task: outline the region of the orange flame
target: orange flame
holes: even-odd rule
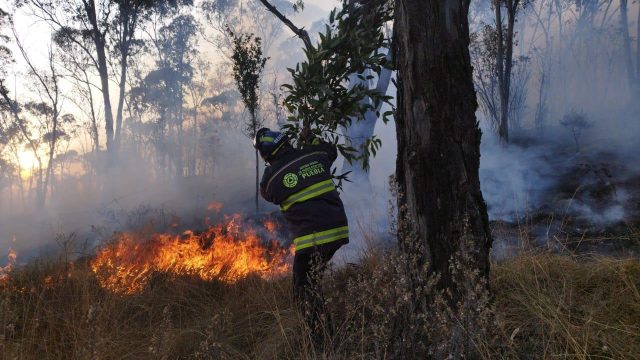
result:
[[[8,261],[7,265],[3,267],[1,265],[0,268],[0,285],[4,284],[5,283],[9,280],[9,275],[14,268],[16,263],[17,257],[17,252],[10,248],[8,251],[7,257]],[[15,243],[15,239],[14,237],[14,241]]]
[[[223,204],[219,202],[215,201],[214,201],[210,203],[207,208],[210,211],[214,211],[212,212],[218,213],[220,212],[223,206]]]
[[[225,223],[211,227],[201,234],[197,235],[190,231],[186,231],[182,235],[156,234],[140,237],[130,233],[123,233],[118,236],[115,242],[98,251],[96,258],[91,263],[91,267],[102,287],[116,293],[133,294],[143,290],[154,273],[160,272],[172,275],[187,275],[196,276],[204,280],[220,280],[228,283],[232,283],[253,273],[265,278],[270,278],[288,272],[290,266],[288,260],[291,252],[277,245],[263,246],[255,229],[245,230],[240,215],[225,218]]]

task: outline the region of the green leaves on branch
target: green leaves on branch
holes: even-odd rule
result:
[[[282,85],[286,92],[284,105],[290,114],[287,124],[283,126],[283,131],[300,143],[307,142],[299,136],[303,128],[309,128],[312,134],[309,138],[318,137],[336,144],[340,152],[348,161],[359,160],[376,153],[381,141],[374,138],[366,142],[366,149],[359,149],[361,154],[355,149],[346,145],[339,128],[350,126],[352,119],[362,120],[368,111],[375,111],[381,103],[390,103],[391,97],[377,92],[364,85],[369,81],[349,85],[349,77],[356,73],[361,80],[370,80],[374,77],[366,70],[371,70],[379,75],[383,68],[390,68],[392,64],[387,60],[385,49],[389,49],[389,40],[384,38],[383,26],[392,19],[393,8],[391,3],[385,0],[355,1],[343,0],[342,8],[333,10],[323,33],[319,34],[317,45],[304,49],[305,60],[297,64],[295,69],[288,69],[292,77],[292,83]],[[383,121],[387,122],[392,112],[386,112],[382,114]],[[362,165],[369,166],[366,160]]]
[[[262,73],[268,58],[263,57],[261,43],[261,39],[250,34],[235,34],[227,26],[227,30],[232,40],[233,53],[232,55],[233,75],[239,92],[243,102],[251,117],[246,129],[249,136],[253,137],[259,128],[260,124],[257,115],[259,104],[258,90]]]

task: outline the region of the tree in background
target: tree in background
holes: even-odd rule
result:
[[[524,56],[512,57],[511,68],[509,79],[510,85],[507,107],[507,118],[506,133],[504,133],[502,106],[503,102],[501,83],[497,62],[498,54],[498,37],[494,27],[489,25],[484,25],[480,31],[471,34],[471,42],[470,51],[474,72],[474,82],[480,104],[480,109],[504,141],[504,134],[508,137],[508,129],[516,129],[520,127],[526,103],[527,87],[531,72],[529,67],[530,61],[529,57]]]
[[[140,89],[134,89],[133,92],[142,95],[142,102],[151,107],[156,115],[154,140],[162,163],[168,158],[172,160],[177,178],[184,176],[183,152],[182,147],[185,95],[188,86],[192,79],[194,70],[192,65],[197,54],[196,45],[197,23],[194,17],[190,15],[178,15],[167,24],[161,27],[151,35],[151,43],[155,51],[156,60],[155,67],[144,78]]]
[[[48,23],[57,34],[58,41],[65,41],[73,43],[90,57],[93,66],[99,75],[103,104],[107,149],[113,152],[114,123],[110,90],[110,83],[108,61],[108,33],[110,29],[112,11],[110,2],[97,2],[93,0],[70,1],[52,0],[16,0],[17,6],[28,5],[36,16]]]
[[[640,94],[640,47],[636,49],[636,65],[635,67],[631,47],[631,38],[629,33],[628,8],[628,0],[620,0],[620,29],[623,39],[624,60],[627,73],[628,83],[631,88],[639,94]],[[638,20],[637,29],[640,30],[640,8],[639,6],[637,22]],[[637,46],[640,46],[640,33],[636,33]]]
[[[233,45],[232,64],[233,75],[244,105],[249,113],[250,117],[245,127],[245,132],[250,138],[254,138],[262,123],[258,117],[259,103],[259,88],[263,70],[266,64],[267,58],[263,57],[261,39],[250,34],[235,34],[228,28],[229,35],[231,36]],[[255,153],[256,170],[255,185],[255,206],[256,214],[259,210],[259,160],[258,151],[256,148]]]
[[[526,2],[519,0],[495,0],[494,4],[495,16],[496,44],[496,68],[498,79],[498,83],[500,98],[500,120],[498,130],[499,137],[505,143],[509,143],[509,113],[511,90],[511,81],[513,65],[513,59],[514,37],[516,17],[521,9],[525,6]],[[506,11],[506,25],[502,13],[503,6]]]
[[[8,25],[9,14],[0,7],[0,105],[0,190],[8,186],[10,197],[9,202],[11,207],[13,202],[11,187],[16,177],[15,174],[18,173],[18,179],[21,183],[19,176],[19,162],[15,165],[5,157],[7,156],[4,150],[11,147],[19,136],[19,132],[16,124],[10,121],[11,106],[11,102],[8,97],[9,91],[5,86],[6,68],[12,61],[12,55],[11,51],[8,47],[9,37],[1,32]]]
[[[33,102],[25,104],[25,109],[35,117],[39,126],[40,141],[48,144],[48,156],[46,173],[44,182],[41,189],[38,193],[37,204],[41,206],[45,203],[48,187],[52,183],[54,160],[58,138],[62,134],[59,128],[62,111],[62,98],[60,86],[60,81],[61,77],[54,56],[54,50],[52,44],[48,50],[48,60],[46,69],[37,69],[27,53],[25,48],[18,37],[15,27],[12,27],[15,41],[25,62],[29,69],[29,73],[35,84],[36,90],[43,101],[37,102]],[[53,186],[50,191],[53,192]]]
[[[18,6],[28,5],[35,15],[48,23],[55,32],[58,43],[85,53],[99,77],[103,103],[107,150],[112,153],[116,148],[119,140],[122,121],[127,74],[130,56],[138,49],[141,42],[136,36],[137,30],[153,13],[166,14],[174,7],[192,4],[190,0],[157,1],[153,0],[110,0],[106,1],[84,0],[71,1],[51,0],[14,0]],[[117,81],[119,95],[116,110],[115,125],[110,88],[112,68],[119,67]]]

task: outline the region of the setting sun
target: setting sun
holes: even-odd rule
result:
[[[20,151],[18,154],[18,159],[21,171],[20,174],[22,178],[28,178],[31,174],[31,170],[36,166],[37,160],[32,151]]]

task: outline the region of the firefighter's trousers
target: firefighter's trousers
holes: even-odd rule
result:
[[[326,266],[340,246],[340,245],[327,244],[319,246],[313,248],[313,251],[305,253],[296,253],[293,266],[293,280],[294,300],[304,315],[305,321],[310,331],[311,339],[314,347],[316,351],[323,351],[324,348],[330,341],[333,331],[330,315],[325,306],[325,302],[320,283],[322,274]]]

